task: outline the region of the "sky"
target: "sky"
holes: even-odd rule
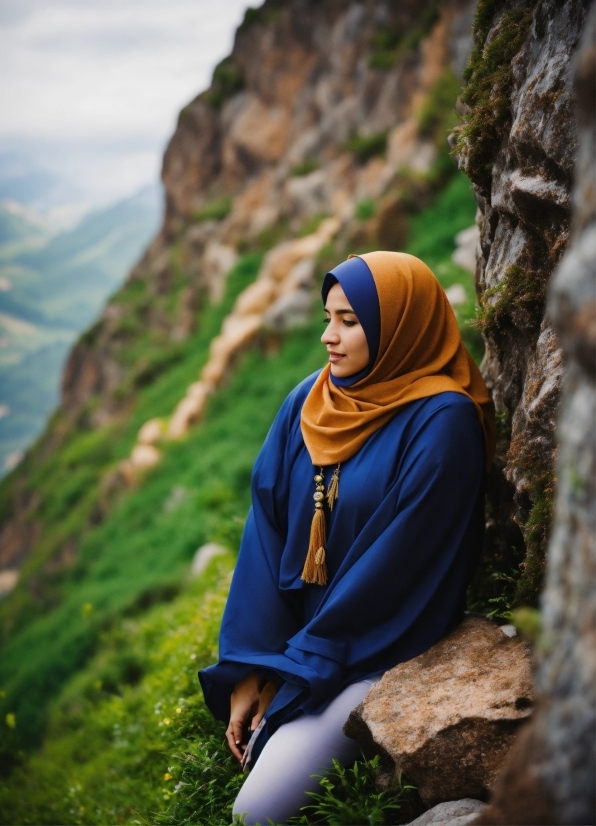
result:
[[[234,34],[249,0],[0,0],[0,152],[14,152],[75,185],[82,199],[96,205],[123,198],[158,178],[163,150],[174,129],[179,110],[209,85],[213,67],[231,51]]]

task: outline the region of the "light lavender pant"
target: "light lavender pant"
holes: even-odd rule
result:
[[[240,791],[233,808],[233,815],[245,815],[247,824],[266,824],[269,817],[275,824],[285,824],[290,817],[300,814],[300,808],[313,801],[306,795],[307,791],[321,791],[318,780],[310,775],[319,774],[332,767],[332,758],[337,758],[344,766],[353,763],[361,754],[358,743],[344,735],[342,730],[351,710],[361,702],[370,688],[382,675],[378,675],[349,686],[319,715],[304,715],[280,727],[270,738]]]

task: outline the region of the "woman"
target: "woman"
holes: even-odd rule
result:
[[[384,671],[428,649],[463,615],[466,587],[483,539],[483,477],[494,448],[494,410],[482,377],[463,345],[451,306],[431,271],[419,260],[403,253],[377,252],[351,257],[326,275],[322,291],[327,326],[321,340],[329,352],[329,365],[304,381],[285,399],[254,466],[251,506],[221,628],[219,663],[199,673],[207,704],[216,717],[229,722],[226,738],[235,757],[254,766],[235,803],[234,814],[247,814],[247,823],[285,821],[309,801],[304,792],[317,786],[311,775],[331,765],[334,757],[346,762],[358,757],[358,746],[341,732],[346,718]]]

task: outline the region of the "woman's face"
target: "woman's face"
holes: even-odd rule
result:
[[[321,338],[322,343],[327,347],[331,373],[338,378],[348,377],[365,368],[369,362],[369,349],[364,330],[346,297],[344,292],[339,283],[335,283],[329,292],[325,306],[326,322],[326,329]]]

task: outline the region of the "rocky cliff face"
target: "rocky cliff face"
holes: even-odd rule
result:
[[[500,454],[493,472],[490,496],[494,516],[502,524],[511,514],[522,529],[527,550],[516,600],[522,604],[535,601],[541,586],[554,493],[555,424],[560,397],[564,361],[558,338],[546,313],[546,288],[568,244],[570,221],[570,195],[577,141],[573,104],[573,63],[589,2],[585,0],[526,2],[499,2],[480,0],[475,25],[476,46],[468,70],[468,84],[462,96],[464,123],[458,134],[459,164],[472,179],[477,197],[480,234],[476,276],[481,308],[479,323],[487,343],[483,371],[493,394],[501,427]]]
[[[219,296],[231,251],[245,249],[302,231],[306,222],[324,215],[340,217],[345,241],[353,233],[361,244],[373,233],[389,248],[403,241],[405,216],[396,203],[396,192],[405,176],[427,177],[437,162],[437,122],[420,126],[421,106],[438,82],[456,89],[471,46],[472,1],[466,0],[442,4],[427,0],[405,2],[333,0],[320,3],[309,0],[267,0],[259,10],[250,10],[237,33],[232,54],[215,69],[212,86],[183,109],[162,163],[166,202],[163,228],[129,279],[138,293],[133,314],[163,351],[188,334],[204,295]],[[64,375],[62,405],[74,417],[94,399],[93,422],[101,423],[122,409],[123,385],[134,376],[119,354],[134,339],[129,300],[125,306],[118,295],[107,307],[101,320],[73,351]],[[367,198],[382,203],[372,227],[354,218],[356,205]]]
[[[596,129],[594,114],[596,107],[596,6],[592,6],[580,53],[575,61],[578,108],[579,140],[573,199],[573,233],[570,247],[560,263],[549,290],[548,321],[555,326],[563,351],[566,366],[562,405],[557,432],[560,448],[557,464],[558,483],[555,524],[549,548],[537,682],[539,705],[537,714],[520,739],[504,773],[492,804],[477,822],[488,824],[584,824],[596,822],[594,744],[596,740],[596,712],[594,698],[594,680],[596,672],[596,445],[593,428],[596,417]]]

